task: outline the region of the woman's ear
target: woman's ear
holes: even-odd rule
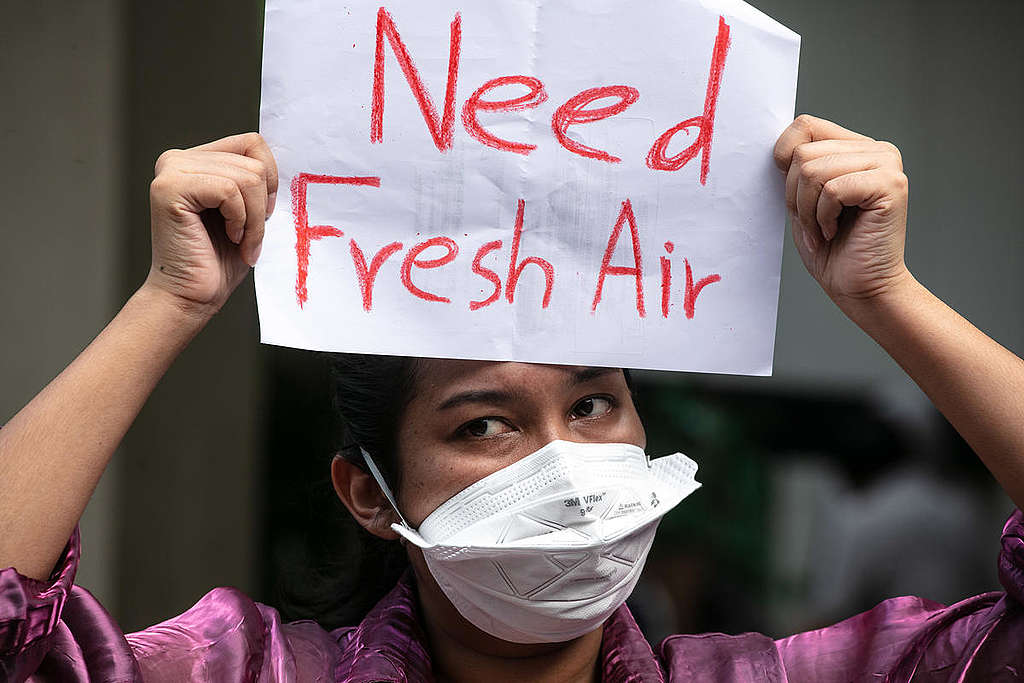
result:
[[[398,534],[391,529],[390,525],[400,520],[375,480],[372,476],[340,455],[336,455],[333,459],[331,466],[332,481],[336,494],[355,520],[368,531],[376,536],[388,540],[395,540],[399,538]]]

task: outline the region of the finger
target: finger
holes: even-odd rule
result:
[[[886,208],[887,202],[891,207],[905,202],[908,184],[907,177],[902,172],[887,168],[881,168],[851,173],[836,177],[825,183],[819,196],[815,219],[821,224],[836,224],[844,207],[856,207],[867,211]]]
[[[807,143],[798,146],[793,150],[792,161],[787,171],[786,192],[787,205],[795,211],[796,207],[795,202],[797,185],[804,165],[817,159],[828,156],[871,152],[876,153],[884,153],[888,149],[880,146],[889,143],[881,143],[871,140],[827,140]],[[897,150],[895,161],[902,170],[902,163]]]
[[[775,161],[780,170],[787,171],[792,163],[793,152],[799,145],[811,142],[834,139],[843,140],[871,140],[871,138],[844,128],[833,122],[811,116],[803,113],[793,121],[778,138],[773,153]]]
[[[264,232],[268,205],[266,170],[265,164],[255,159],[227,152],[186,150],[163,155],[163,171],[173,171],[184,174],[220,176],[232,180],[241,193],[245,204],[246,222],[241,233],[230,229],[227,233],[229,239],[239,245],[242,259],[253,266],[258,258]]]
[[[264,177],[253,173],[241,172],[235,181],[241,192],[246,209],[247,215],[243,234],[240,241],[240,250],[243,258],[249,265],[254,266],[258,257],[258,250],[261,244],[265,228],[265,224],[268,202],[266,182]]]
[[[266,169],[268,203],[267,208],[268,216],[273,210],[279,185],[277,165],[269,146],[261,135],[257,133],[245,133],[224,138],[192,148],[197,151],[207,151],[226,152],[253,158],[263,163]]]
[[[823,242],[823,240],[819,233],[815,234],[807,230],[794,215],[791,221],[791,226],[793,242],[805,263],[808,263],[810,258],[813,258]]]
[[[268,172],[266,164],[255,158],[227,152],[211,151],[181,150],[172,154],[169,165],[174,168],[182,169],[195,168],[210,164],[237,167],[266,179]]]
[[[898,148],[890,142],[873,140],[869,138],[859,139],[832,139],[809,142],[798,145],[793,151],[790,168],[794,165],[807,162],[823,156],[859,152],[875,152],[892,156],[894,164],[902,168],[902,157]]]
[[[206,150],[202,151],[190,150],[168,150],[159,156],[155,168],[157,175],[163,172],[178,172],[225,175],[236,180],[254,174],[260,178],[266,188],[270,183],[268,176],[269,170],[265,163],[257,159],[232,153]]]
[[[187,167],[202,168],[216,163],[228,173],[230,168],[239,168],[250,174],[255,174],[263,186],[258,194],[262,197],[264,218],[268,218],[272,211],[274,200],[270,197],[271,187],[277,188],[278,179],[276,170],[272,170],[265,162],[258,158],[231,153],[208,150],[195,151],[188,150],[181,153],[179,163]],[[249,216],[251,220],[259,212],[250,212]]]
[[[236,243],[241,240],[244,233],[246,218],[246,208],[242,194],[235,182],[223,176],[195,174],[187,178],[182,188],[176,190],[180,197],[185,201],[187,210],[197,214],[206,209],[218,209],[225,221],[225,230],[229,238]],[[154,180],[154,189],[168,175],[163,175]],[[176,179],[169,179],[162,182],[175,182]]]
[[[263,238],[265,233],[265,224],[266,216],[263,212],[267,210],[268,204],[265,185],[261,182],[249,190],[243,190],[243,194],[246,198],[247,208],[251,202],[255,206],[255,210],[260,212],[257,220],[251,219],[247,220],[244,235],[240,244],[240,249],[243,259],[251,266],[255,266],[258,260],[261,251]]]
[[[831,240],[839,229],[836,223],[820,223],[817,219],[818,198],[825,184],[834,178],[855,172],[887,167],[891,162],[891,158],[883,152],[872,151],[823,156],[798,166],[794,163],[787,177],[787,187],[795,183],[793,204],[800,221],[810,230],[819,232],[827,240]]]
[[[241,194],[245,208],[245,220],[241,232],[227,231],[229,239],[240,246],[241,255],[245,261],[251,265],[255,264],[265,227],[267,200],[265,178],[238,165],[227,163],[211,158],[198,159],[196,164],[187,166],[178,172],[189,175],[213,176],[226,178],[233,182]]]

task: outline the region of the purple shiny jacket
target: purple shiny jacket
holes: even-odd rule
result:
[[[429,649],[419,623],[413,585],[405,578],[357,625],[328,632],[312,621],[283,623],[275,609],[255,602],[235,589],[216,588],[181,615],[137,633],[125,634],[89,592],[73,584],[81,546],[76,530],[48,583],[28,579],[12,569],[0,570],[0,681],[214,681],[221,683],[288,681],[358,682],[433,682]],[[781,682],[790,681],[900,683],[912,681],[1024,681],[1024,516],[1017,510],[1004,527],[998,568],[1006,593],[985,593],[948,607],[917,597],[894,598],[836,625],[774,641],[760,634],[671,635],[653,652],[624,604],[606,622],[600,657],[604,682]]]

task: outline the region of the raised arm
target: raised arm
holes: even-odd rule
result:
[[[112,454],[160,378],[180,352],[220,308],[258,259],[266,217],[272,209],[277,189],[277,169],[267,144],[256,133],[234,136],[188,150],[172,150],[160,156],[151,188],[152,263],[148,278],[99,336],[51,383],[0,430],[0,568],[12,566],[27,577],[46,579],[85,507]]]
[[[1024,510],[1024,362],[969,323],[932,294],[911,275],[904,262],[908,185],[899,151],[888,142],[879,142],[820,119],[801,115],[780,137],[775,149],[776,162],[787,175],[786,198],[793,216],[793,238],[804,265],[840,309],[884,348],[932,400],[990,470],[1018,507]]]

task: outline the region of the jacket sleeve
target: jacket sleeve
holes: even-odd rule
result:
[[[998,563],[999,579],[1009,598],[1018,604],[1024,606],[1024,513],[1017,509],[1004,526],[1001,542],[1001,550]]]
[[[236,588],[215,588],[185,613],[136,633],[126,634],[106,610],[87,590],[73,584],[80,556],[80,536],[77,528],[47,581],[31,580],[11,568],[0,571],[0,682],[57,681],[64,683],[99,681],[122,683],[141,681],[156,683],[187,681],[214,681],[218,683],[269,683],[280,681],[329,681],[339,649],[329,634],[313,622],[283,623],[275,609],[257,603]]]
[[[80,555],[80,531],[76,528],[47,581],[39,581],[21,575],[13,568],[0,569],[0,680],[21,681],[37,669],[52,645],[60,626],[63,609],[71,593]]]
[[[777,641],[776,646],[790,680],[843,681],[882,681],[886,683],[906,683],[912,680],[978,681],[1017,680],[1024,667],[1024,515],[1017,509],[1003,527],[998,564],[1000,582],[1006,591],[981,594],[947,607],[916,596],[887,599],[871,610],[829,627],[796,635]]]
[[[209,592],[187,611],[168,620],[126,637],[143,678],[148,683],[169,683],[181,681],[198,681],[214,683],[266,683],[292,681],[326,682],[331,680],[339,647],[325,630],[313,621],[283,623],[276,609],[256,602],[238,589],[221,587]]]

